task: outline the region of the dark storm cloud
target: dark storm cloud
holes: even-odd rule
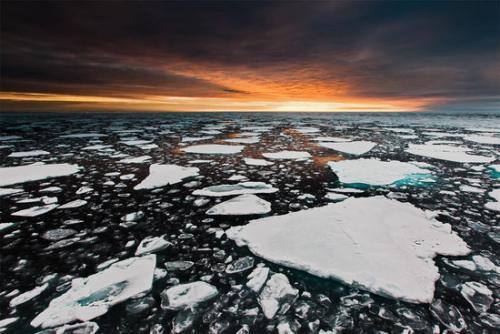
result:
[[[499,96],[500,84],[500,2],[492,2],[215,2],[200,2],[2,2],[2,90],[85,93],[103,91],[107,94],[126,95],[143,93],[192,96],[215,96],[244,93],[235,88],[213,83],[201,77],[178,74],[176,67],[179,62],[196,64],[210,71],[221,71],[230,74],[242,68],[277,81],[343,83],[353,96],[398,98],[409,97],[467,99],[486,103]]]

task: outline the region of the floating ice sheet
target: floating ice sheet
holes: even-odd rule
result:
[[[272,162],[268,161],[264,159],[246,158],[244,158],[244,160],[245,164],[253,166],[269,166],[275,164]]]
[[[272,262],[308,272],[319,277],[336,279],[348,284],[358,283],[362,287],[374,293],[414,303],[423,303],[432,301],[434,292],[434,283],[439,277],[438,269],[432,260],[437,254],[446,255],[464,255],[470,253],[466,243],[452,231],[450,226],[427,217],[425,212],[407,203],[403,203],[378,196],[367,198],[350,198],[338,203],[279,216],[270,217],[251,221],[248,225],[231,228],[225,233],[240,246],[248,246],[253,253]]]
[[[195,306],[201,303],[209,300],[217,296],[218,292],[214,286],[202,281],[197,281],[190,283],[177,285],[167,289],[162,292],[162,308],[177,310]]]
[[[47,205],[41,206],[36,206],[29,208],[17,211],[11,214],[12,216],[25,217],[34,217],[39,216],[53,210],[54,209],[59,206],[56,204],[51,204]]]
[[[88,321],[105,314],[111,306],[118,304],[134,296],[151,289],[156,261],[156,255],[149,255],[142,257],[134,257],[112,264],[109,268],[85,278],[79,278],[73,279],[71,288],[62,295],[52,300],[47,308],[33,319],[31,323],[32,327],[40,327],[44,328],[57,326],[76,321]]]
[[[493,136],[479,135],[470,135],[464,137],[465,140],[474,142],[482,144],[496,145],[500,145],[500,137]]]
[[[427,169],[417,165],[412,163],[396,161],[383,161],[376,159],[358,159],[354,160],[345,160],[327,163],[331,169],[338,177],[340,182],[347,184],[353,184],[374,185],[378,186],[387,185],[410,178],[411,179],[418,176],[422,179],[429,178],[431,172]]]
[[[154,164],[150,166],[149,175],[140,183],[133,188],[136,190],[147,189],[151,189],[160,187],[181,182],[185,178],[196,176],[198,175],[199,169],[195,167],[184,167],[176,165],[169,164],[165,165],[159,164]]]
[[[4,167],[0,168],[0,186],[3,186],[45,179],[50,178],[70,175],[78,172],[80,168],[78,165],[64,163],[60,164],[50,164],[36,163],[28,165],[11,167]]]
[[[311,157],[310,153],[303,151],[278,151],[280,152],[267,153],[263,153],[263,156],[270,159],[276,159],[280,160],[281,159],[290,159],[294,160],[301,159],[307,159]]]
[[[267,213],[271,211],[271,205],[269,202],[262,199],[257,196],[250,194],[244,194],[218,204],[209,209],[205,214],[212,215],[244,215],[263,214]]]
[[[245,147],[241,145],[233,145],[211,144],[207,144],[205,145],[197,145],[189,146],[185,148],[181,148],[181,150],[188,153],[209,154],[235,154],[241,152]]]
[[[354,141],[352,142],[338,142],[334,143],[328,142],[319,142],[318,144],[319,146],[335,150],[341,152],[354,155],[361,155],[367,153],[377,145],[377,143],[368,141]]]
[[[271,193],[277,192],[279,190],[270,185],[262,182],[244,182],[236,184],[226,184],[206,187],[206,188],[195,190],[192,195],[213,197],[217,197],[237,195],[248,194]]]
[[[45,155],[50,155],[50,152],[49,152],[42,150],[34,150],[32,151],[26,151],[14,152],[8,155],[8,157],[14,158],[18,158],[31,157]]]
[[[467,153],[469,150],[468,148],[459,146],[443,145],[433,145],[426,143],[428,144],[410,144],[406,152],[415,155],[427,157],[436,159],[449,161],[461,163],[489,163],[497,159],[493,156],[486,156],[474,155]]]

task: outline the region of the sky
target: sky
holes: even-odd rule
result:
[[[335,111],[500,111],[500,1],[307,1],[279,1],[275,2],[229,1],[122,2],[108,1],[74,2],[65,1],[53,2],[1,1],[0,91],[0,111]]]

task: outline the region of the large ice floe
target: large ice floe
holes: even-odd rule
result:
[[[420,163],[412,163],[397,161],[383,161],[376,159],[358,159],[354,160],[345,160],[327,163],[331,169],[338,177],[340,182],[347,184],[355,184],[379,186],[394,184],[415,184],[426,180],[431,181],[431,171],[428,169],[429,165]]]
[[[234,145],[212,144],[207,144],[203,145],[194,145],[183,148],[180,149],[186,153],[209,154],[235,154],[240,152],[244,149],[244,145]]]
[[[437,159],[461,163],[488,163],[497,159],[493,156],[487,156],[475,155],[467,153],[470,149],[461,146],[443,145],[434,145],[428,143],[424,144],[410,144],[406,151],[411,154],[421,156]]]
[[[133,257],[113,264],[104,270],[85,278],[77,278],[73,279],[70,290],[52,300],[47,308],[33,319],[31,323],[32,327],[40,327],[44,328],[57,326],[76,321],[89,321],[106,313],[110,307],[151,289],[156,263],[156,255],[148,255],[143,257]]]
[[[135,190],[147,189],[151,189],[161,187],[172,184],[175,184],[180,182],[184,179],[189,177],[198,176],[199,169],[195,167],[186,167],[170,164],[151,164],[149,171],[149,175],[141,182],[134,187]]]
[[[216,197],[231,196],[235,195],[250,194],[273,193],[279,190],[270,185],[263,182],[242,182],[235,184],[226,184],[211,186],[193,191],[193,195],[201,196]]]
[[[244,215],[263,214],[267,213],[271,211],[271,205],[269,202],[262,199],[252,194],[244,194],[218,204],[209,209],[205,214],[212,215]]]
[[[70,175],[78,172],[80,168],[78,165],[64,163],[58,164],[53,164],[33,163],[35,164],[11,167],[4,167],[0,168],[0,186],[4,186],[33,181],[41,180],[54,177],[58,177]]]
[[[437,255],[465,255],[470,252],[467,244],[445,224],[431,218],[423,211],[408,203],[403,203],[380,196],[366,198],[349,198],[342,202],[308,210],[254,220],[247,225],[229,228],[226,234],[240,246],[248,246],[251,252],[272,262],[308,272],[319,277],[336,279],[348,284],[358,283],[362,288],[377,294],[414,303],[424,303],[432,301],[434,293],[434,283],[439,277],[438,269],[432,259]]]
[[[318,145],[322,147],[353,155],[361,155],[366,153],[373,149],[377,144],[377,143],[369,141],[353,141],[351,142],[319,142]]]
[[[265,153],[261,154],[266,158],[280,160],[292,159],[293,160],[303,159],[307,159],[311,157],[310,153],[303,151],[278,151],[280,152]]]

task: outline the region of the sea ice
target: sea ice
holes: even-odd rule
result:
[[[40,180],[55,177],[67,176],[78,172],[80,168],[79,166],[65,163],[59,164],[51,164],[36,163],[28,165],[11,167],[0,167],[0,186],[5,186],[14,184]]]
[[[195,167],[184,167],[176,165],[166,164],[167,165],[157,164],[152,164],[149,170],[150,174],[140,183],[133,188],[136,190],[147,189],[151,189],[161,187],[168,185],[177,183],[182,182],[183,179],[199,175],[199,169]]]
[[[48,283],[36,287],[31,290],[25,292],[21,294],[10,300],[9,305],[12,308],[25,303],[30,300],[38,296],[48,288]]]
[[[35,217],[46,213],[53,210],[54,209],[59,206],[56,204],[51,204],[47,205],[41,206],[36,206],[21,210],[15,212],[11,214],[12,216],[27,217]]]
[[[40,327],[44,328],[57,326],[76,321],[88,321],[105,314],[110,307],[151,289],[156,261],[156,255],[149,255],[142,257],[132,257],[113,264],[105,270],[84,278],[74,278],[70,290],[52,300],[47,308],[33,319],[31,323],[32,327]]]
[[[341,201],[348,198],[348,196],[342,194],[336,193],[330,192],[332,193],[328,193],[323,197],[327,200],[336,202],[337,201]]]
[[[0,188],[0,197],[5,196],[6,196],[22,192],[24,191],[23,189],[13,188]]]
[[[249,279],[247,283],[246,282],[246,286],[255,292],[258,293],[261,289],[265,283],[268,277],[269,273],[269,268],[266,267],[262,265],[258,265],[247,277]]]
[[[271,204],[255,195],[251,194],[244,194],[218,204],[206,211],[206,214],[211,215],[244,215],[263,214],[267,213],[271,211]]]
[[[486,286],[478,282],[467,282],[460,285],[460,293],[467,301],[471,305],[474,310],[480,314],[486,312],[490,307],[494,300],[492,296],[493,292]]]
[[[188,153],[209,154],[235,154],[240,152],[245,148],[241,145],[233,145],[211,144],[206,144],[204,145],[197,145],[189,146],[185,148],[181,148],[181,150]]]
[[[229,143],[233,143],[250,144],[254,144],[259,142],[261,138],[257,137],[243,137],[241,138],[237,138],[225,139],[224,141]]]
[[[253,166],[267,166],[272,165],[275,163],[266,160],[264,159],[246,158],[244,158],[244,160],[245,164]]]
[[[353,155],[361,155],[367,153],[377,145],[377,143],[368,141],[354,141],[352,142],[338,142],[334,143],[328,142],[319,142],[318,144],[319,146],[335,150],[341,152]]]
[[[479,135],[469,135],[464,137],[465,140],[483,144],[500,145],[500,137],[491,136]]]
[[[410,144],[406,152],[415,155],[448,161],[456,162],[461,163],[488,163],[497,159],[493,156],[486,156],[474,155],[467,153],[469,150],[468,148],[459,146],[443,145],[433,145],[426,143],[428,144]]]
[[[421,165],[406,162],[394,161],[383,161],[376,159],[358,159],[354,160],[345,160],[327,163],[331,169],[338,177],[340,182],[347,184],[356,184],[377,185],[379,186],[392,184],[398,181],[406,179],[410,177],[418,176],[429,177],[431,172],[428,169],[420,167]]]
[[[165,249],[172,245],[167,239],[166,241],[166,235],[161,235],[163,236],[154,237],[150,236],[143,239],[137,248],[136,252],[135,253],[136,256],[147,254],[157,252]]]
[[[298,295],[298,290],[293,288],[290,284],[288,278],[284,274],[278,273],[272,275],[265,285],[258,298],[259,305],[260,305],[266,318],[271,319],[273,318],[284,303],[290,303],[294,301]]]
[[[499,189],[495,189],[488,193],[488,196],[494,199],[496,200],[493,202],[488,202],[485,204],[485,208],[495,211],[500,211],[500,187]]]
[[[243,183],[231,184],[227,184],[211,186],[193,191],[193,195],[201,196],[214,197],[231,196],[236,195],[249,194],[272,193],[279,191],[270,185],[262,182],[241,182]]]
[[[348,284],[356,283],[374,293],[414,303],[423,303],[432,301],[434,292],[434,283],[439,277],[438,269],[432,260],[437,254],[446,255],[465,255],[469,253],[468,245],[452,231],[450,225],[442,223],[426,216],[425,212],[409,204],[377,196],[368,198],[350,198],[338,203],[303,211],[254,220],[247,225],[229,228],[225,233],[240,246],[248,246],[253,253],[273,262],[308,272],[319,277],[336,279]]]
[[[177,285],[173,287],[164,290],[161,294],[162,300],[161,305],[163,309],[179,310],[191,307],[191,308],[203,302],[210,300],[218,295],[218,291],[214,286],[202,281],[197,281],[189,283]]]
[[[34,150],[32,151],[26,151],[14,152],[8,155],[8,157],[17,158],[31,157],[44,155],[48,155],[51,153],[43,150]]]
[[[125,158],[118,161],[118,163],[130,163],[134,164],[135,163],[143,163],[147,162],[152,159],[152,157],[148,155],[144,155],[144,156],[135,157]]]
[[[106,134],[96,133],[73,133],[75,134],[62,135],[58,137],[61,138],[95,138],[108,136]]]
[[[181,142],[190,142],[206,140],[211,139],[214,137],[212,136],[203,136],[199,137],[182,137]]]
[[[313,138],[313,140],[323,142],[350,142],[353,140],[346,138],[339,137],[325,136],[320,136],[322,137],[317,137]]]
[[[72,201],[64,204],[58,207],[58,209],[68,209],[77,208],[87,204],[87,201],[79,199]]]
[[[240,273],[246,271],[250,269],[254,266],[254,258],[250,256],[244,256],[232,262],[228,265],[226,269],[226,273],[231,274]]]
[[[278,151],[280,152],[267,153],[263,153],[262,155],[267,158],[280,160],[281,159],[290,159],[294,160],[303,159],[307,159],[311,157],[310,153],[303,151]]]

